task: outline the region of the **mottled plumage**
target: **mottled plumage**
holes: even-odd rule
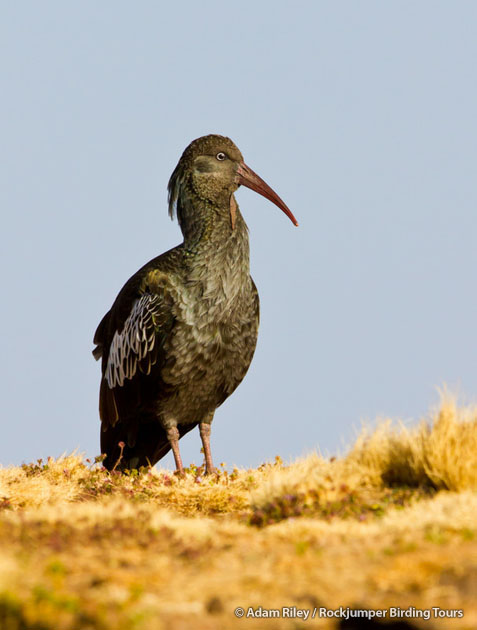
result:
[[[172,217],[176,213],[184,238],[183,243],[149,262],[130,278],[99,325],[94,338],[94,357],[102,360],[102,375],[100,391],[101,451],[106,454],[105,466],[110,469],[116,466],[121,469],[153,465],[172,448],[178,471],[183,471],[177,440],[199,423],[208,473],[213,470],[209,439],[214,410],[235,390],[246,374],[255,350],[259,319],[258,293],[249,272],[249,248],[248,231],[233,194],[241,183],[250,187],[273,201],[296,223],[288,208],[266,184],[243,163],[242,155],[232,141],[222,136],[210,135],[193,141],[184,152],[169,181],[169,211]]]

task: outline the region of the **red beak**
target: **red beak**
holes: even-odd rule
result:
[[[271,201],[285,213],[296,226],[299,226],[297,221],[292,213],[283,201],[264,180],[259,177],[256,173],[243,162],[239,164],[237,171],[237,179],[238,183],[251,189],[260,194]]]

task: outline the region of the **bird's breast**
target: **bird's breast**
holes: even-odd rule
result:
[[[230,395],[242,380],[251,362],[256,344],[258,329],[258,311],[250,275],[247,282],[238,290],[220,291],[212,297],[207,297],[207,285],[201,290],[196,286],[190,286],[181,292],[181,296],[176,302],[177,309],[174,328],[166,343],[165,353],[168,358],[162,371],[162,379],[174,392],[174,410],[183,409],[185,413],[191,410],[207,412],[214,409]]]
[[[217,278],[201,285],[188,287],[181,293],[181,299],[177,301],[178,306],[176,318],[177,323],[172,337],[175,341],[176,348],[181,345],[192,354],[198,354],[214,357],[234,351],[241,342],[245,332],[248,328],[252,327],[256,316],[251,277],[248,277],[246,282],[240,284],[232,282],[228,283]]]

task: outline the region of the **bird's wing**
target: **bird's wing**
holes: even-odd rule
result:
[[[171,294],[171,277],[166,270],[158,269],[155,265],[159,258],[147,265],[128,281],[119,294],[111,309],[105,316],[99,325],[95,334],[94,341],[97,345],[93,352],[96,359],[102,358],[102,378],[100,394],[100,415],[104,427],[113,426],[118,419],[127,419],[133,410],[137,412],[137,405],[143,403],[141,382],[150,375],[152,368],[162,363],[164,359],[163,345],[174,324],[173,305],[174,301]],[[155,378],[159,378],[156,372]]]
[[[161,341],[161,325],[165,324],[169,314],[163,299],[159,294],[145,293],[134,301],[129,315],[124,323],[122,330],[116,330],[110,344],[108,357],[105,368],[104,377],[108,385],[112,389],[118,386],[123,386],[126,379],[132,380],[138,370],[146,374],[150,373],[152,365],[156,363],[158,351]]]

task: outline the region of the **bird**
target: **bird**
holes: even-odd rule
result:
[[[206,475],[215,473],[210,444],[211,426],[215,411],[234,391],[244,378],[254,356],[259,326],[259,298],[256,286],[250,274],[248,229],[234,195],[240,186],[248,187],[274,203],[297,226],[297,220],[283,201],[244,161],[240,150],[228,137],[211,134],[193,140],[184,151],[170,178],[168,186],[168,208],[171,219],[176,216],[183,236],[182,243],[149,261],[128,280],[99,324],[94,336],[94,357],[101,362],[99,413],[101,422],[100,443],[104,467],[108,470],[124,471],[153,466],[172,449],[177,475],[184,476],[184,469],[178,440],[198,425],[203,448]]]

